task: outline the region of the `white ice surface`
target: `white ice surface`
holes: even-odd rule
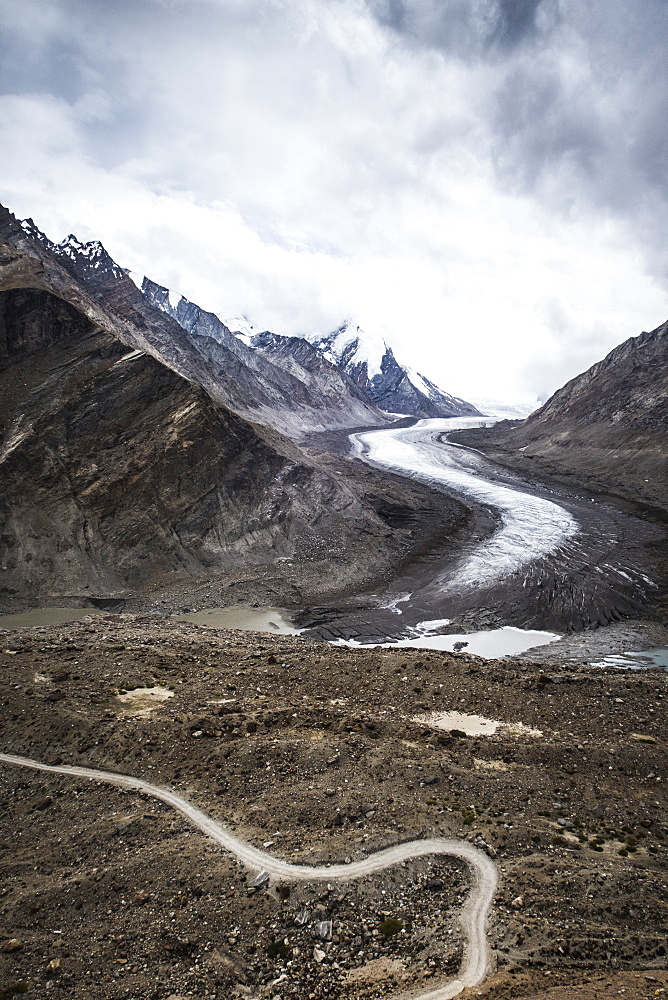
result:
[[[444,584],[444,590],[475,588],[493,584],[517,572],[531,563],[554,552],[577,534],[579,526],[569,512],[553,502],[486,479],[477,473],[479,457],[466,449],[442,444],[437,439],[439,434],[464,427],[479,426],[487,422],[474,418],[422,420],[410,428],[392,428],[350,435],[356,452],[372,464],[392,469],[430,484],[441,484],[492,508],[500,514],[501,527],[488,539],[476,547],[453,572],[452,579]]]
[[[498,658],[510,655],[516,655],[532,648],[550,643],[560,638],[558,634],[535,630],[524,630],[507,626],[499,629],[461,634],[438,635],[426,633],[410,638],[377,644],[384,648],[398,648],[431,649],[452,652],[455,643],[466,643],[462,652],[486,658]],[[361,643],[353,639],[348,640],[338,639],[331,644],[336,645],[370,649],[370,645]]]

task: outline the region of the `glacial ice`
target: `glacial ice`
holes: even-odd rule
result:
[[[374,465],[395,470],[421,481],[450,488],[497,511],[500,517],[500,526],[491,537],[479,544],[455,569],[449,581],[443,581],[444,590],[474,588],[493,584],[516,573],[531,563],[556,551],[578,533],[578,524],[568,511],[551,501],[484,478],[478,472],[481,460],[476,453],[437,440],[444,432],[484,424],[483,419],[422,419],[410,428],[392,428],[351,434],[354,449],[364,460]]]

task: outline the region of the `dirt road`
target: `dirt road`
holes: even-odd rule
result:
[[[300,881],[331,880],[351,881],[386,869],[409,859],[438,854],[454,856],[465,861],[473,873],[473,885],[460,917],[465,943],[464,959],[457,978],[426,992],[406,994],[413,1000],[449,1000],[466,988],[475,986],[484,980],[490,968],[491,958],[486,929],[487,919],[497,887],[497,868],[488,856],[465,841],[442,838],[409,841],[375,853],[355,863],[312,867],[291,864],[259,850],[236,836],[202,811],[174,792],[137,778],[106,771],[66,765],[48,765],[22,756],[0,753],[0,761],[9,764],[108,783],[130,791],[136,791],[156,798],[177,810],[192,824],[254,871],[265,872],[278,880]]]

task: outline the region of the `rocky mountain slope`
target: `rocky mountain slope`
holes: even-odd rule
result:
[[[368,335],[356,325],[348,321],[327,336],[291,337],[258,330],[244,317],[222,320],[146,277],[132,276],[150,302],[178,321],[194,338],[207,337],[237,353],[249,366],[264,368],[268,362],[318,395],[324,393],[328,406],[337,405],[351,427],[353,415],[358,415],[360,426],[368,421],[368,407],[381,419],[376,410],[421,418],[479,415],[480,411],[472,404],[451,395],[414,370],[398,363],[391,348],[381,338]],[[249,351],[253,351],[256,357],[254,362]],[[311,417],[314,430],[316,421]]]
[[[149,281],[145,282],[146,294],[138,290],[125,269],[118,266],[98,241],[83,244],[72,235],[57,245],[53,243],[29,219],[20,225],[37,257],[60,264],[72,279],[85,283],[88,292],[106,312],[122,323],[127,342],[150,354],[205,390],[212,398],[246,419],[269,426],[296,439],[306,432],[345,427],[382,425],[387,418],[346,379],[328,369],[320,380],[311,378],[308,385],[294,374],[286,372],[233,336],[216,317],[183,300],[179,314],[186,327],[176,318],[177,309],[171,307],[168,291]]]
[[[253,415],[272,413],[279,390],[261,368],[243,364],[236,345],[219,344],[214,367],[179,323],[151,305],[98,243],[83,245],[72,239],[56,248],[31,224],[20,224],[6,209],[0,209],[0,558],[3,601],[11,603],[12,595],[117,595],[139,588],[175,586],[181,581],[251,579],[257,596],[271,577],[282,590],[305,587],[310,594],[342,588],[381,573],[419,543],[420,532],[394,532],[377,512],[379,492],[390,503],[426,503],[418,488],[377,479],[372,500],[365,499],[367,470],[344,477],[336,464],[316,460],[270,428],[245,419],[253,392],[262,400]],[[458,503],[450,510],[461,517]]]
[[[141,281],[141,291],[150,304],[174,319],[187,333],[198,363],[204,365],[208,378],[218,382],[231,372],[234,379],[245,386],[243,403],[235,398],[235,409],[243,415],[270,425],[297,439],[305,432],[345,427],[382,425],[385,419],[371,400],[345,373],[326,361],[320,354],[304,342],[306,350],[269,352],[255,349],[256,342],[235,335],[215,314],[202,310],[199,306],[144,277]]]
[[[524,471],[555,474],[668,512],[668,322],[653,331],[630,339],[617,347],[603,360],[572,380],[554,394],[543,407],[519,424],[503,422],[491,428],[458,433],[456,438],[482,448],[491,456]]]

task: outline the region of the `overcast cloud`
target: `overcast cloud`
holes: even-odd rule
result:
[[[326,332],[348,316],[387,338],[397,353],[448,389],[464,396],[543,397],[627,338],[668,318],[668,265],[665,236],[668,219],[668,3],[664,0],[21,0],[0,0],[0,199],[20,217],[30,215],[54,239],[73,231],[82,238],[100,238],[118,262],[162,282],[224,316],[244,313],[259,326],[286,333]]]

